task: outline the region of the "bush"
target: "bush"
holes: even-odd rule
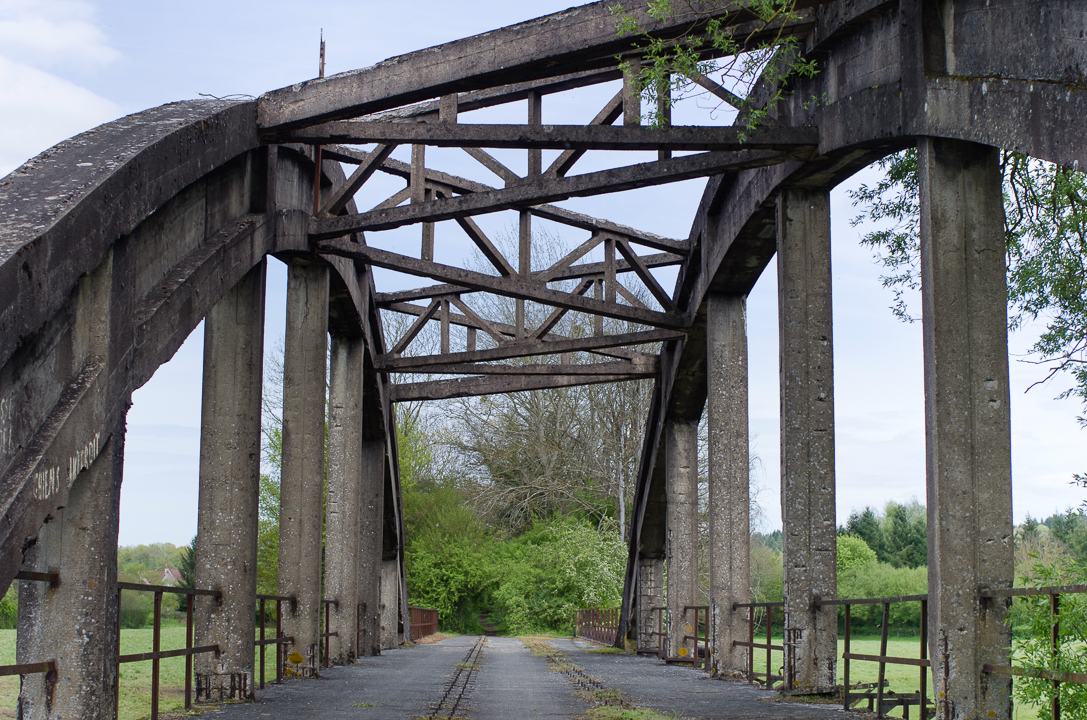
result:
[[[17,597],[18,593],[17,588],[17,584],[13,583],[4,596],[0,600],[0,629],[15,629],[17,626],[18,616]]]
[[[123,629],[134,629],[143,628],[148,626],[153,607],[153,597],[150,593],[130,591],[121,592],[120,624]]]
[[[892,596],[922,594],[927,593],[927,568],[897,568],[884,562],[873,562],[845,570],[838,577],[839,598],[874,598]],[[920,602],[905,602],[891,604],[889,616],[891,632],[918,633],[920,626]],[[852,615],[854,631],[879,631],[882,617],[882,606],[878,605],[853,606]]]

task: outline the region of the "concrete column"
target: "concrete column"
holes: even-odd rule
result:
[[[656,608],[664,606],[663,559],[640,557],[638,566],[637,627],[637,651],[657,653],[660,647],[659,636],[655,635],[658,630],[658,621],[659,613]]]
[[[362,458],[358,569],[359,638],[359,656],[379,655],[381,650],[380,617],[383,541],[385,460],[385,444],[383,440],[367,440],[363,442]]]
[[[334,336],[332,341],[331,368],[329,442],[329,483],[326,513],[326,550],[325,555],[326,597],[338,601],[330,610],[330,630],[339,634],[330,639],[330,658],[337,663],[352,663],[357,655],[359,584],[360,505],[362,486],[362,420],[364,345],[362,339]]]
[[[289,263],[287,298],[283,398],[283,449],[280,500],[280,535],[278,581],[280,594],[294,596],[297,600],[293,613],[285,612],[284,631],[295,639],[286,652],[297,652],[306,658],[306,665],[316,671],[320,636],[322,536],[324,468],[325,391],[329,279],[327,265],[295,258]]]
[[[253,681],[258,503],[261,449],[261,415],[265,281],[265,265],[262,260],[205,317],[198,521],[195,557],[195,586],[222,592],[221,603],[205,596],[194,600],[194,635],[196,646],[218,644],[220,653],[197,655],[194,668],[208,699],[229,699],[252,696],[255,685]]]
[[[400,595],[401,586],[398,560],[393,559],[382,561],[380,586],[381,630],[381,649],[396,649],[399,645]]]
[[[1009,664],[1010,633],[1004,622],[1007,606],[999,600],[980,607],[975,595],[980,587],[1010,587],[1013,577],[1009,394],[1008,375],[1006,261],[1003,204],[997,149],[955,141],[922,139],[919,144],[919,173],[921,188],[921,255],[925,378],[928,522],[929,531],[930,647],[937,702],[947,703],[937,712],[947,719],[982,718],[1005,720],[1011,716],[1010,680],[981,673],[984,663]]]
[[[798,689],[827,689],[835,684],[837,625],[835,607],[814,611],[812,602],[816,597],[829,598],[836,596],[836,538],[831,274],[829,194],[824,190],[786,190],[779,196],[777,221],[779,289],[781,437],[781,478],[784,546],[784,585],[786,628],[786,675],[793,674],[791,686]]]
[[[102,450],[92,464],[75,478],[66,507],[43,527],[34,546],[27,550],[24,566],[38,570],[59,570],[60,584],[54,588],[35,582],[24,582],[20,590],[16,662],[38,662],[54,658],[58,664],[55,678],[40,674],[23,677],[19,701],[19,717],[25,720],[65,720],[72,717],[90,720],[112,720],[116,717],[118,604],[117,599],[117,541],[125,430],[123,422],[103,442]]]
[[[686,606],[696,605],[697,589],[698,487],[697,422],[679,419],[669,419],[665,426],[666,449],[667,534],[666,539],[668,628],[668,651],[670,657],[691,657],[694,647],[693,641],[684,639],[684,635],[693,635],[693,614],[688,617],[684,610]]]
[[[746,299],[741,296],[711,295],[707,299],[708,309],[707,332],[707,392],[709,471],[709,545],[710,607],[715,655],[713,663],[717,673],[739,672],[746,668],[747,649],[733,646],[733,640],[747,640],[746,611],[732,611],[732,604],[750,602],[750,535],[748,369],[746,325]]]

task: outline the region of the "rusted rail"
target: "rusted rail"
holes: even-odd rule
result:
[[[45,674],[47,683],[54,681],[56,676],[56,665],[55,660],[51,659],[45,661],[13,664],[0,666],[0,677]],[[44,582],[55,588],[59,583],[59,575],[56,571],[44,572],[21,570],[14,579],[30,582]]]
[[[1050,618],[1049,649],[1053,664],[1059,663],[1063,643],[1061,636],[1061,595],[1087,594],[1087,585],[1068,585],[1033,588],[1014,588],[1000,589],[984,588],[979,593],[979,601],[984,607],[996,599],[1043,597],[1048,598]],[[1046,680],[1050,681],[1052,688],[1052,694],[1050,698],[1050,715],[1053,720],[1060,720],[1062,713],[1060,694],[1061,684],[1087,684],[1087,674],[1063,671],[1052,668],[1027,668],[996,664],[983,664],[983,670],[985,674],[1007,677],[1021,677]]]
[[[338,631],[331,631],[330,622],[331,608],[339,609],[339,602],[335,599],[325,599],[322,601],[323,607],[323,621],[324,629],[322,633],[323,644],[322,645],[323,651],[321,660],[319,664],[323,667],[332,667],[331,651],[331,637],[339,637]]]
[[[841,689],[841,697],[844,710],[851,710],[860,703],[867,702],[867,710],[882,719],[890,709],[902,708],[904,718],[909,719],[911,706],[916,706],[921,720],[925,720],[934,713],[928,702],[928,672],[931,664],[928,655],[927,595],[905,595],[877,598],[827,599],[815,598],[815,608],[828,607],[842,607],[844,611],[843,683]],[[920,603],[920,636],[917,658],[888,656],[888,648],[891,605],[900,603]],[[853,607],[872,605],[882,606],[880,623],[880,649],[877,655],[854,653],[852,649]],[[918,668],[918,691],[914,694],[899,694],[889,690],[886,678],[887,665],[904,665]],[[874,686],[870,684],[854,686],[851,682],[851,661],[878,663],[878,679]]]
[[[259,652],[259,688],[264,689],[266,684],[265,673],[266,645],[275,645],[276,651],[275,672],[276,678],[274,683],[281,683],[283,679],[284,665],[284,647],[293,641],[293,637],[283,635],[282,626],[282,609],[283,603],[289,603],[293,609],[297,599],[291,596],[267,595],[257,594],[258,612],[258,630],[259,636],[256,642]],[[275,603],[275,636],[271,638],[266,638],[267,612],[267,605],[271,602]]]
[[[733,640],[733,646],[748,648],[748,658],[746,678],[749,682],[761,684],[770,689],[776,681],[786,681],[783,667],[782,674],[774,675],[772,668],[772,651],[784,652],[784,645],[774,645],[773,640],[773,621],[775,609],[780,609],[784,618],[784,602],[751,602],[749,603],[733,603],[732,613],[746,608],[748,615],[748,639],[744,641]],[[765,632],[765,643],[755,643],[757,621],[757,612],[762,609]],[[766,671],[762,673],[756,673],[754,667],[755,650],[765,650]]]
[[[439,624],[438,611],[434,609],[418,607],[409,607],[410,627],[411,640],[414,641],[427,636],[437,633]]]
[[[152,652],[119,655],[117,661],[119,677],[121,664],[150,661],[152,665],[151,682],[151,720],[157,720],[159,716],[160,665],[162,658],[185,657],[184,707],[188,710],[192,705],[193,672],[192,659],[197,654],[220,652],[217,644],[195,647],[193,643],[193,599],[198,596],[213,597],[220,603],[223,595],[218,591],[122,582],[117,582],[117,607],[121,607],[121,599],[123,591],[146,592],[153,593]],[[186,648],[165,650],[161,649],[161,633],[162,599],[165,594],[186,596]],[[120,638],[120,622],[118,617],[117,634],[119,648]]]
[[[620,610],[616,608],[607,609],[583,609],[576,612],[575,635],[587,639],[604,644],[611,645],[615,643],[619,629]]]
[[[697,606],[684,606],[685,621],[693,614],[693,621],[690,625],[691,630],[683,635],[684,642],[691,641],[693,645],[690,661],[694,667],[700,667],[708,672],[712,668],[711,661],[712,655],[710,625],[710,607],[703,605]],[[700,642],[702,646],[702,652],[698,651]]]

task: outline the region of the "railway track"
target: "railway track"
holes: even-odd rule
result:
[[[457,664],[456,669],[445,688],[441,698],[430,711],[426,720],[449,720],[460,717],[457,713],[463,710],[471,690],[472,679],[479,668],[483,650],[487,641],[485,636],[480,636],[470,649],[462,661]]]

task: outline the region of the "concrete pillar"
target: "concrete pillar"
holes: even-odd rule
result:
[[[1007,604],[997,600],[980,607],[975,595],[980,587],[1010,587],[1013,577],[1009,394],[1008,375],[1006,261],[1003,204],[997,149],[955,141],[922,139],[919,144],[919,173],[921,189],[921,255],[925,376],[930,612],[930,654],[940,717],[1005,720],[1011,716],[1010,679],[982,674],[984,663],[1009,664],[1010,633],[1004,622]]]
[[[733,646],[733,640],[747,640],[747,612],[732,610],[732,604],[750,602],[750,535],[748,369],[746,325],[746,300],[742,296],[710,295],[708,299],[707,342],[708,469],[709,495],[708,499],[710,603],[713,643],[716,653],[713,664],[717,673],[739,672],[745,669],[748,649]]]
[[[222,592],[221,602],[203,596],[194,600],[194,635],[196,646],[218,644],[220,653],[196,655],[195,669],[204,698],[221,700],[252,696],[255,685],[253,681],[258,505],[261,450],[261,415],[265,281],[265,263],[259,263],[205,317],[198,521],[195,557],[195,586]]]
[[[395,559],[382,561],[380,585],[381,639],[381,649],[393,649],[399,647],[400,595],[401,584],[399,570],[399,562]]]
[[[640,557],[638,566],[637,593],[637,651],[658,653],[660,646],[660,637],[654,633],[658,632],[659,612],[655,609],[664,606],[663,558],[654,558]]]
[[[792,675],[791,688],[820,690],[835,685],[837,631],[836,608],[813,609],[815,597],[830,598],[836,596],[836,539],[832,322],[829,193],[824,190],[786,190],[779,195],[777,216],[779,292],[781,437],[781,480],[784,546],[784,586],[786,629],[786,675]]]
[[[668,651],[670,657],[691,657],[694,647],[694,640],[684,640],[685,635],[693,635],[693,613],[688,616],[683,608],[697,604],[698,473],[697,438],[697,422],[680,419],[669,419],[665,427],[666,455],[667,533],[666,537],[668,632]]]
[[[359,638],[359,656],[379,655],[381,650],[380,618],[384,512],[385,448],[384,440],[366,440],[363,444],[362,457],[358,578]]]
[[[329,610],[330,630],[339,634],[330,639],[330,658],[337,663],[352,663],[357,655],[359,584],[360,505],[362,486],[362,392],[364,344],[361,338],[334,336],[332,341],[331,364],[329,441],[329,485],[326,511],[325,596],[338,602]]]
[[[305,665],[316,671],[320,638],[322,541],[324,458],[325,391],[329,281],[328,268],[325,264],[293,258],[289,263],[284,364],[283,405],[283,449],[280,500],[280,534],[278,580],[280,594],[293,596],[297,599],[293,613],[284,612],[284,632],[295,639],[286,652],[299,652],[305,659]]]
[[[16,662],[38,662],[54,658],[58,664],[55,678],[40,674],[23,677],[19,699],[19,717],[28,720],[65,720],[72,717],[90,720],[112,720],[116,717],[118,604],[117,599],[117,541],[125,430],[123,422],[107,437],[97,458],[75,478],[66,506],[42,528],[36,543],[25,554],[25,566],[37,570],[59,570],[60,584],[54,588],[35,582],[24,582],[20,590]]]

